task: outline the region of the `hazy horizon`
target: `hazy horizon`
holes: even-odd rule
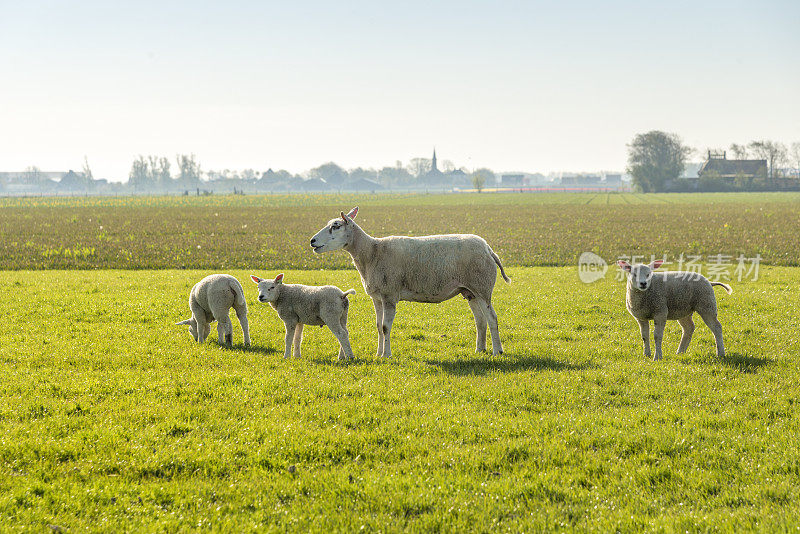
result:
[[[434,145],[440,160],[451,160],[458,166],[532,172],[623,171],[627,145],[635,134],[655,129],[678,133],[686,144],[701,150],[759,139],[800,142],[800,30],[800,4],[791,1],[642,4],[630,2],[509,3],[461,2],[382,4],[372,2],[322,3],[233,2],[222,6],[195,5],[190,2],[109,4],[92,0],[75,5],[37,1],[0,6],[0,171],[20,171],[33,164],[45,171],[79,170],[86,155],[96,178],[125,180],[136,155],[164,155],[174,162],[176,153],[194,153],[204,170],[284,168],[296,174],[332,160],[346,168],[391,166],[415,157],[430,157]]]

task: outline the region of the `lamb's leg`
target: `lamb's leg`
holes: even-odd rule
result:
[[[243,333],[244,341],[244,345],[249,348],[251,341],[249,331],[249,325],[247,317],[247,311],[246,307],[241,307],[236,310],[237,317],[240,323]]]
[[[396,303],[383,300],[383,323],[382,330],[384,335],[383,356],[387,358],[391,357],[390,335],[393,322],[396,312]]]
[[[232,324],[227,314],[225,314],[218,317],[218,328],[217,326],[218,334],[218,343],[221,345],[226,345],[231,348],[232,344]]]
[[[655,317],[654,320],[654,336],[655,352],[655,356],[654,360],[659,361],[662,357],[662,345],[663,337],[667,319],[664,317]]]
[[[285,337],[285,349],[284,358],[290,358],[291,356],[292,345],[296,329],[296,323],[291,323],[285,322],[285,328],[286,332]]]
[[[638,320],[640,328],[640,332],[643,343],[643,353],[645,357],[650,358],[651,356],[650,344],[649,333],[649,321],[645,320]]]
[[[341,327],[347,330],[347,311],[346,308],[340,318],[340,323]],[[345,353],[344,348],[340,345],[340,349],[338,355],[338,359],[341,360],[346,359],[347,355]],[[348,340],[349,338],[349,330],[348,332]]]
[[[205,341],[210,334],[211,330],[211,325],[205,322],[201,324],[203,325],[199,325],[198,332],[199,340],[201,343]]]
[[[706,325],[707,325],[714,335],[716,344],[717,357],[721,358],[725,356],[725,352],[721,325],[715,313],[707,312],[709,313],[702,313],[701,317]]]
[[[477,332],[476,339],[476,352],[486,352],[486,336],[488,323],[481,308],[481,307],[476,298],[472,297],[467,301],[474,317]]]
[[[679,323],[682,329],[682,334],[679,346],[677,351],[677,355],[683,353],[687,350],[692,338],[695,327],[691,314],[678,320]]]
[[[503,349],[499,335],[497,315],[490,302],[480,298],[475,299],[483,312],[485,319],[488,323],[488,325],[491,335],[493,350],[493,355],[503,354]]]
[[[294,349],[294,355],[297,359],[301,357],[301,349],[303,326],[305,326],[301,323],[298,323],[295,331],[293,339]]]
[[[351,346],[349,340],[349,333],[346,327],[335,321],[328,323],[328,325],[331,331],[340,343],[340,353],[339,360],[343,359],[354,358]]]
[[[382,357],[384,350],[384,344],[385,338],[383,328],[383,304],[380,298],[372,297],[376,315],[376,323],[378,334],[378,344],[376,357]]]

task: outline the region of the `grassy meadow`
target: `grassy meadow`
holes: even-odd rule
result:
[[[310,197],[305,205],[270,197],[171,199],[47,199],[0,201],[0,440],[0,531],[316,531],[411,531],[780,532],[800,529],[800,309],[799,197],[788,195],[609,195],[606,205],[591,195],[471,195],[411,198],[401,197]],[[362,207],[358,220],[373,234],[459,231],[483,234],[503,259],[513,283],[498,281],[494,298],[506,355],[474,355],[474,325],[467,304],[459,297],[439,305],[400,303],[393,330],[393,358],[377,359],[373,308],[344,252],[313,256],[305,240],[339,210],[355,202]],[[733,295],[716,291],[728,354],[717,360],[711,333],[700,321],[688,353],[675,356],[681,328],[668,324],[661,363],[644,359],[635,321],[624,310],[624,285],[611,270],[598,283],[581,284],[576,266],[578,253],[591,249],[607,258],[633,251],[662,254],[695,242],[699,253],[760,254],[765,258],[757,280],[732,281]],[[272,275],[284,271],[288,282],[354,287],[349,324],[356,362],[338,363],[336,341],[326,328],[306,327],[302,359],[283,360],[283,326],[272,308],[258,303],[249,274]],[[176,321],[188,317],[188,291],[201,276],[223,270],[242,280],[248,300],[253,347],[245,349],[234,317],[234,349],[217,347],[215,327],[205,345],[197,345]],[[41,251],[61,247],[62,260],[42,259]],[[82,258],[62,254],[77,247],[95,248]],[[667,215],[677,220],[657,229]]]

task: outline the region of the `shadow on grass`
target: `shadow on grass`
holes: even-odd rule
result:
[[[282,349],[281,351],[271,346],[264,346],[252,345],[249,347],[244,346],[244,344],[237,344],[227,350],[230,350],[244,352],[252,352],[261,354],[266,355],[282,354]]]
[[[739,353],[728,353],[717,360],[724,365],[742,372],[755,373],[761,368],[766,366],[773,362],[771,359],[763,357],[757,357]]]
[[[513,356],[487,357],[480,360],[478,355],[475,359],[453,360],[443,360],[429,359],[424,361],[430,365],[438,367],[444,372],[459,376],[484,375],[494,372],[519,372],[532,370],[537,371],[545,370],[560,371],[569,371],[582,370],[600,367],[596,364],[590,362],[574,363],[557,360],[547,356],[529,356],[517,357]]]

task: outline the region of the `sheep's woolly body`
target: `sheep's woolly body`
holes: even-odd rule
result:
[[[235,277],[225,274],[214,274],[206,277],[194,285],[190,293],[189,304],[192,314],[192,318],[177,324],[186,324],[190,326],[190,330],[196,341],[203,342],[210,333],[210,323],[216,320],[218,324],[218,343],[232,345],[232,324],[228,315],[230,308],[234,309],[243,331],[245,345],[250,345],[249,327],[247,317],[247,306],[242,286]]]
[[[498,257],[480,236],[465,234],[436,235],[421,237],[392,236],[380,238],[371,237],[353,221],[358,208],[332,221],[312,238],[311,244],[317,253],[342,248],[350,254],[361,277],[364,288],[373,300],[378,332],[378,356],[391,356],[390,333],[398,301],[438,303],[460,294],[466,298],[474,316],[477,331],[476,350],[480,352],[486,349],[486,327],[491,331],[493,354],[503,353],[497,325],[497,316],[491,304],[491,299],[499,268],[504,279],[509,280]]]
[[[649,332],[649,320],[654,322],[656,360],[660,359],[662,355],[661,346],[664,328],[667,320],[677,320],[681,325],[683,333],[677,353],[682,353],[687,349],[694,330],[692,315],[695,311],[714,333],[718,357],[724,356],[724,346],[721,327],[717,317],[717,304],[713,286],[717,285],[722,287],[730,294],[732,289],[726,284],[710,281],[698,273],[672,272],[654,272],[647,289],[643,291],[636,288],[634,277],[629,277],[626,292],[626,307],[629,312],[639,323],[644,346],[644,355],[650,357]]]
[[[259,284],[260,298],[264,296],[284,323],[286,332],[284,358],[290,358],[293,344],[295,357],[301,357],[302,330],[304,325],[327,326],[340,343],[339,359],[353,359],[354,355],[349,340],[349,332],[347,328],[347,319],[349,307],[348,295],[356,293],[353,288],[344,292],[336,286],[311,286],[296,284],[287,284],[277,281],[254,279]]]

